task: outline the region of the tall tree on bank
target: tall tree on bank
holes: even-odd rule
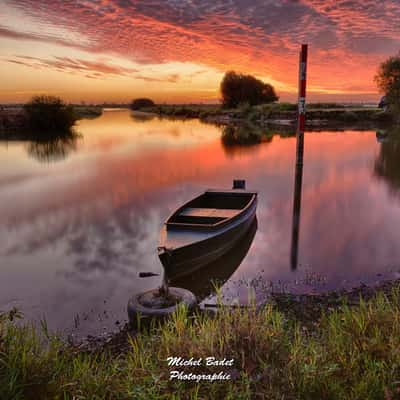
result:
[[[265,83],[258,79],[250,75],[239,74],[234,71],[230,71],[225,74],[220,86],[223,107],[232,108],[236,107],[242,103],[247,103],[251,105],[254,105],[273,102],[279,100],[272,85]]]
[[[133,110],[139,110],[143,108],[155,107],[155,103],[150,99],[146,98],[138,98],[131,101],[130,108]]]
[[[375,77],[375,81],[380,91],[384,93],[386,98],[386,102],[389,106],[389,110],[396,114],[400,114],[400,52],[398,55],[391,57],[385,61],[380,64],[377,75]]]

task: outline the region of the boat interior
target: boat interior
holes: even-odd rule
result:
[[[256,194],[252,193],[238,193],[234,191],[230,192],[214,192],[210,191],[205,193],[186,204],[170,217],[167,222],[167,226],[188,225],[196,225],[211,226],[232,218],[239,214],[252,200]]]

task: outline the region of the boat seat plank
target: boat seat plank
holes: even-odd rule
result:
[[[206,208],[186,208],[181,211],[179,215],[181,216],[202,217],[213,217],[226,218],[230,218],[234,216],[240,212],[242,210],[232,209],[228,209]]]

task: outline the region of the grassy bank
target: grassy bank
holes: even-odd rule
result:
[[[145,111],[155,113],[160,116],[180,118],[199,118],[205,121],[226,124],[245,120],[261,124],[277,121],[283,121],[294,124],[297,117],[297,105],[293,103],[273,103],[256,106],[243,105],[233,109],[227,109],[223,108],[218,105],[159,105],[142,110]],[[349,105],[330,103],[309,103],[307,106],[307,122],[310,126],[317,125],[342,124],[390,123],[393,120],[389,114],[376,107],[365,107],[359,104]]]
[[[101,107],[97,106],[91,106],[75,105],[74,107],[73,105],[75,115],[77,119],[90,118],[95,118],[101,116],[103,111]]]
[[[400,387],[400,293],[398,285],[388,293],[379,292],[367,301],[362,300],[352,306],[344,304],[337,299],[335,307],[329,306],[317,317],[297,318],[278,304],[265,306],[261,309],[223,309],[214,317],[206,314],[190,317],[182,309],[167,323],[129,339],[129,346],[124,352],[114,352],[109,346],[94,352],[79,351],[65,344],[47,332],[44,325],[45,339],[40,339],[32,327],[15,325],[8,315],[3,315],[0,325],[0,399],[222,399],[248,399],[252,398],[285,399],[398,399]],[[233,366],[168,367],[166,358],[170,356],[202,358],[212,356],[219,360],[234,359]],[[198,374],[226,373],[233,379],[218,382],[203,381],[199,383],[187,381],[169,380],[170,371],[175,369]]]

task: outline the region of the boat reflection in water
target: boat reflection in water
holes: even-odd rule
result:
[[[230,278],[240,265],[247,254],[254,239],[257,228],[257,219],[255,216],[247,232],[240,238],[232,249],[223,256],[189,275],[176,278],[172,275],[167,274],[166,278],[169,282],[171,286],[184,288],[189,290],[195,294],[200,301],[212,294],[214,294],[216,286],[221,286]]]

